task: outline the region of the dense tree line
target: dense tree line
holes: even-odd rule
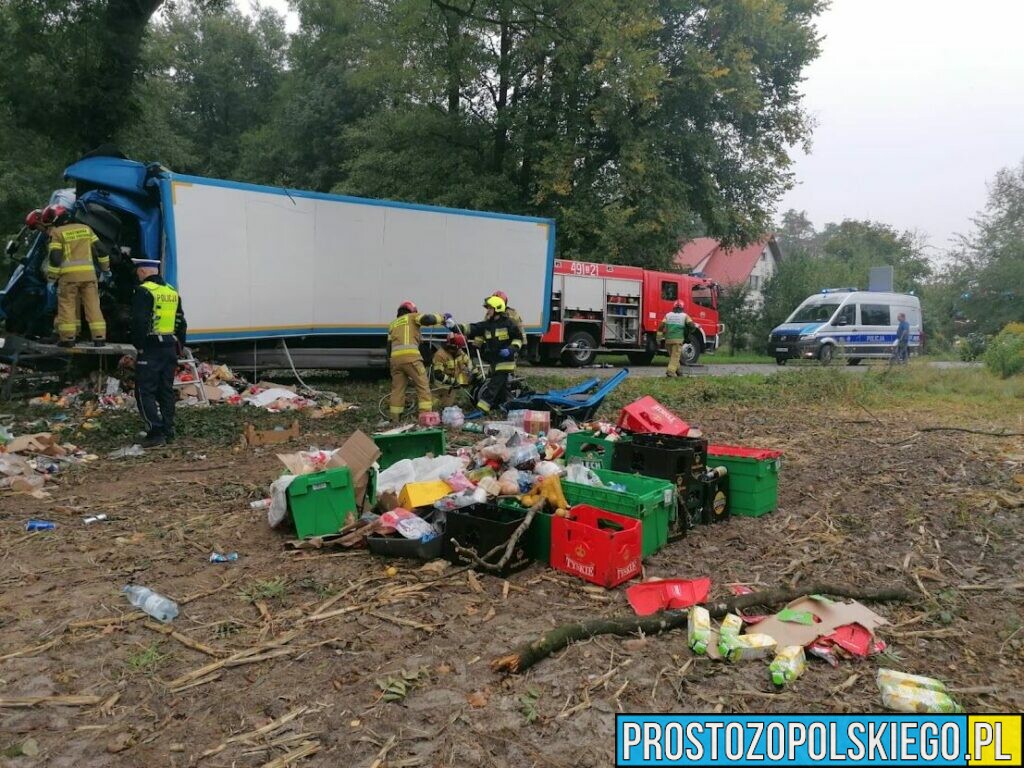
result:
[[[121,146],[130,157],[163,163],[176,171],[368,196],[555,217],[561,256],[651,265],[667,265],[679,239],[702,232],[742,244],[768,229],[773,205],[790,183],[789,149],[809,138],[809,122],[797,93],[803,70],[819,51],[813,21],[825,3],[816,0],[293,0],[299,30],[289,36],[281,17],[267,8],[244,14],[227,0],[5,0],[0,12],[0,227],[8,232],[59,183],[60,171],[84,151],[106,141]]]

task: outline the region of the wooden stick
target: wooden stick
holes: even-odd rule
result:
[[[218,754],[232,744],[269,734],[303,714],[309,708],[302,706],[259,728],[229,738],[216,747],[205,751],[196,758],[200,759]]]
[[[925,427],[916,427],[917,431],[922,432],[958,432],[997,437],[1019,437],[1024,436],[1024,432],[1011,432],[1003,431],[997,432],[948,426],[927,426]]]
[[[41,645],[28,648],[13,652],[0,657],[0,662],[19,657],[33,655],[46,650],[61,642],[59,637]]]
[[[292,653],[295,649],[281,649],[280,647],[291,641],[299,633],[292,631],[276,639],[235,654],[229,657],[206,665],[166,683],[169,688],[178,688],[188,683],[208,676],[212,673],[224,668],[253,663],[275,657]]]
[[[103,701],[103,697],[92,695],[59,695],[55,696],[19,697],[0,698],[0,708],[24,708],[43,705],[52,706],[87,706],[99,704]]]
[[[261,768],[283,768],[298,760],[313,754],[319,751],[321,747],[320,741],[312,741],[301,746],[297,749],[287,753],[271,761],[264,764]]]
[[[150,621],[147,621],[142,625],[151,630],[170,637],[188,648],[195,650],[215,658],[221,658],[229,655],[226,651],[215,649],[174,630],[169,626]]]
[[[685,626],[689,614],[685,611],[663,611],[648,617],[622,616],[598,619],[558,626],[533,641],[521,645],[511,653],[493,660],[490,665],[493,671],[504,674],[520,673],[574,641],[605,634],[628,635],[639,633],[646,635],[657,634]],[[738,596],[725,601],[706,604],[711,616],[719,618],[729,613],[746,608],[788,603],[795,599],[813,594],[829,595],[873,602],[908,602],[916,599],[914,594],[903,588],[876,591],[852,589],[847,587],[816,583],[796,589],[780,588]]]

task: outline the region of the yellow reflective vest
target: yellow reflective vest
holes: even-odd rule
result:
[[[407,362],[422,361],[422,356],[419,349],[421,340],[421,326],[435,326],[440,324],[439,316],[431,314],[409,313],[396,318],[390,323],[388,331],[388,343],[390,351],[390,360],[397,362]]]
[[[158,335],[174,335],[176,318],[180,299],[178,294],[174,288],[166,284],[162,285],[151,281],[144,281],[140,287],[150,293],[153,299],[153,315],[150,333]]]
[[[73,223],[50,228],[49,259],[46,272],[48,280],[62,280],[66,282],[88,282],[97,280],[93,260],[93,245],[98,242],[98,238],[89,226],[77,223]],[[97,257],[101,271],[109,271],[110,265],[109,256],[104,255]]]

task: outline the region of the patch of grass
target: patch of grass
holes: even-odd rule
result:
[[[521,708],[521,712],[527,723],[531,724],[535,722],[540,716],[537,706],[542,693],[536,688],[531,686],[526,692],[519,697]]]
[[[699,358],[699,363],[708,365],[725,364],[775,364],[774,358],[762,353],[750,351],[740,351],[733,353],[729,349],[718,350],[712,354],[704,354]]]
[[[154,672],[163,660],[167,658],[167,654],[160,654],[160,642],[155,642],[130,655],[127,661],[128,666],[135,672],[150,674]]]
[[[338,591],[333,585],[323,583],[312,577],[308,577],[298,581],[298,586],[302,589],[312,591],[320,601],[335,595]]]
[[[239,596],[251,604],[261,600],[274,600],[282,598],[287,592],[287,580],[284,576],[271,579],[258,581],[251,584],[239,593]]]

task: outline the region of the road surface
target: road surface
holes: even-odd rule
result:
[[[820,363],[790,363],[785,366],[779,366],[773,363],[760,364],[756,363],[700,365],[680,370],[682,375],[703,376],[729,376],[755,374],[769,375],[781,372],[797,372],[821,369]],[[599,368],[573,368],[565,366],[524,366],[519,369],[522,375],[557,376],[576,378],[608,377],[618,371],[619,367]],[[631,377],[663,377],[665,373],[665,364],[657,365],[643,366],[629,366]],[[881,361],[869,363],[863,362],[855,367],[840,363],[829,367],[833,369],[853,374],[862,374],[869,369],[885,367],[886,363]],[[929,366],[941,369],[976,367],[977,363],[947,362],[928,362]]]

